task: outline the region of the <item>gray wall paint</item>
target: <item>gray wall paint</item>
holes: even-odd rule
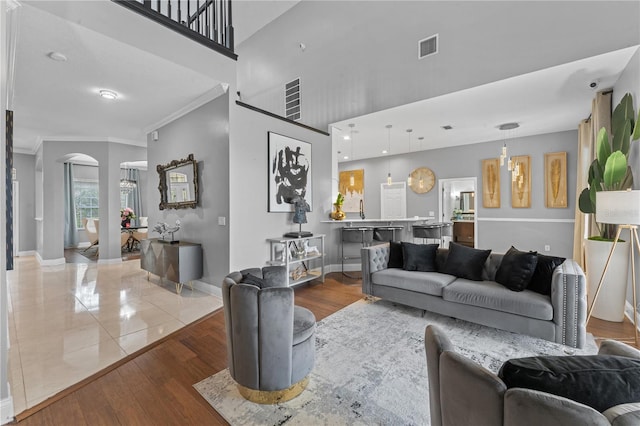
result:
[[[27,154],[18,154],[14,153],[14,168],[16,168],[17,180],[19,183],[19,243],[18,250],[21,252],[32,251],[36,249],[36,234],[35,211],[35,156]]]
[[[238,88],[244,101],[281,115],[284,111],[284,83],[301,77],[302,122],[320,128],[341,120],[527,73],[640,43],[637,20],[640,10],[638,2],[587,1],[573,2],[459,2],[406,1],[302,1],[238,47]],[[440,38],[439,54],[422,60],[417,59],[417,41],[437,33]],[[598,22],[598,31],[594,31],[586,22]],[[307,46],[303,52],[299,47],[300,41]]]
[[[510,179],[506,167],[501,168],[501,207],[496,209],[483,208],[481,195],[478,201],[478,236],[477,247],[491,248],[497,252],[505,252],[512,244],[521,249],[544,251],[545,243],[551,246],[550,254],[571,257],[573,244],[573,223],[508,221],[524,219],[572,221],[574,217],[576,174],[577,130],[512,139],[506,141],[509,155],[527,155],[531,156],[532,178],[532,207],[524,209],[511,207]],[[380,218],[380,183],[384,183],[389,169],[394,181],[406,180],[408,173],[418,167],[430,167],[438,179],[469,177],[476,177],[480,193],[482,184],[481,159],[498,157],[504,140],[426,151],[389,157],[339,163],[339,170],[365,169],[365,211],[367,218]],[[544,153],[567,151],[567,163],[568,209],[549,209],[544,206]],[[417,194],[407,189],[407,216],[427,216],[430,211],[438,212],[438,183],[427,194]],[[481,219],[494,219],[506,218],[507,221],[494,222]],[[351,213],[348,217],[356,217],[357,213]]]
[[[159,140],[154,142],[148,134],[148,162],[147,187],[154,190],[148,191],[146,202],[150,228],[159,222],[174,223],[178,218],[181,222],[181,228],[176,237],[183,241],[188,241],[202,244],[203,252],[203,276],[200,281],[221,287],[222,278],[228,273],[229,261],[229,227],[218,225],[218,217],[224,217],[229,220],[229,97],[225,94],[159,129]],[[160,195],[157,189],[159,182],[156,166],[167,164],[174,160],[185,159],[191,152],[198,163],[199,173],[199,193],[200,201],[196,209],[179,209],[159,210]],[[159,236],[150,230],[148,238],[156,238]]]
[[[231,207],[229,224],[231,232],[231,271],[251,267],[262,267],[269,258],[269,245],[265,239],[272,237],[279,237],[288,232],[298,230],[298,225],[291,222],[293,213],[267,213],[268,133],[270,131],[301,140],[312,144],[312,161],[313,211],[306,214],[308,222],[302,228],[316,234],[326,234],[325,249],[327,255],[326,264],[334,263],[337,259],[336,240],[336,227],[319,221],[328,220],[332,205],[332,188],[338,184],[331,179],[331,138],[233,104],[232,109],[231,131],[232,137],[230,160],[232,167],[230,171],[231,187],[230,201]]]

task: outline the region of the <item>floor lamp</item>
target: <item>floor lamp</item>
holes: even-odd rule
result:
[[[608,224],[614,224],[618,225],[616,235],[591,304],[588,311],[587,322],[588,323],[597,299],[600,292],[612,257],[617,245],[622,229],[629,229],[631,244],[630,250],[631,280],[633,300],[633,321],[635,337],[635,345],[638,346],[638,329],[636,288],[634,254],[636,247],[640,254],[640,243],[637,230],[640,223],[640,190],[629,190],[623,191],[600,191],[596,193],[596,222]]]

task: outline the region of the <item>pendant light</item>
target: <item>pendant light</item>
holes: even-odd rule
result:
[[[391,141],[390,134],[392,126],[392,125],[388,124],[390,125],[385,125],[388,130],[388,144],[387,155],[390,155],[390,145]],[[390,158],[388,161],[388,170],[387,181],[387,185],[391,185],[393,183],[390,171]]]
[[[409,137],[409,153],[411,153],[411,137],[412,129],[407,129],[406,132],[408,133]],[[412,180],[411,173],[409,173],[407,180],[407,185],[410,186],[412,185]]]
[[[353,130],[355,126],[354,122],[347,125],[351,128],[350,133],[350,141],[351,145],[350,146],[351,150],[350,157],[352,161],[354,159],[353,154],[354,134],[358,132]],[[355,178],[353,170],[350,175],[349,182],[349,186],[351,187],[355,186]]]
[[[505,123],[498,126],[498,129],[502,131],[507,131],[516,129],[519,127],[519,123],[515,122],[508,122],[510,123]],[[513,136],[506,134],[505,137],[505,141],[502,148],[500,156],[500,166],[504,166],[506,157],[508,157],[507,152],[506,140],[509,136]],[[510,156],[507,162],[507,167],[508,171],[512,171],[514,166],[514,165]]]

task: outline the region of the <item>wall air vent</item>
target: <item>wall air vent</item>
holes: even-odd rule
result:
[[[418,60],[438,53],[438,34],[429,37],[421,40],[418,43]]]
[[[296,121],[300,120],[301,116],[301,109],[300,86],[300,77],[290,82],[285,85],[285,114],[286,118],[291,120]]]

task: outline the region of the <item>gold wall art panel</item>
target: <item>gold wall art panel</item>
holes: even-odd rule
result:
[[[545,153],[545,170],[544,174],[545,180],[545,207],[550,208],[568,208],[567,195],[567,152],[554,152],[552,153]]]
[[[511,157],[513,170],[512,168],[511,175],[512,180],[511,185],[511,203],[513,208],[531,208],[531,177],[530,156],[527,155]]]
[[[488,159],[482,160],[482,182],[483,208],[500,208],[500,172],[499,159],[497,158]]]
[[[355,170],[351,170],[341,171],[339,174],[339,191],[344,197],[344,203],[342,209],[345,212],[360,212],[361,204],[363,204],[364,196],[364,169],[359,169]]]

